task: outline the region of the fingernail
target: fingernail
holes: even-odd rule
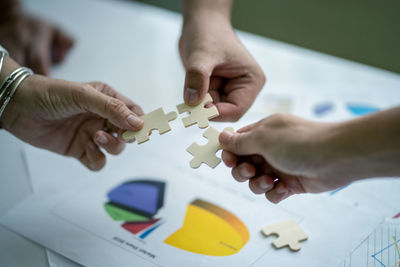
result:
[[[276,193],[278,194],[282,194],[286,192],[287,191],[284,185],[280,184],[279,184],[276,189]]]
[[[250,174],[246,168],[241,168],[239,171],[240,175],[245,178],[250,178],[251,176],[251,172]]]
[[[143,120],[140,118],[131,114],[127,117],[127,121],[130,126],[135,128],[139,127],[143,124]]]
[[[101,145],[105,145],[109,142],[108,141],[107,137],[103,134],[97,134],[95,138],[96,143],[100,144]]]
[[[261,189],[266,190],[270,188],[271,186],[271,185],[267,183],[263,180],[261,180],[259,184],[259,185]]]
[[[185,97],[188,102],[190,103],[194,103],[198,101],[199,95],[198,91],[194,89],[190,88],[187,88],[186,91],[186,97]]]

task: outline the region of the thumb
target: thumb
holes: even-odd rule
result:
[[[210,77],[212,73],[215,66],[215,60],[209,54],[202,52],[197,52],[190,56],[187,62],[186,75],[185,79],[184,98],[185,102],[189,105],[196,105],[200,103],[203,99],[207,93],[209,89]]]
[[[235,133],[236,132],[223,131],[219,136],[219,141],[223,149],[231,152],[237,155],[245,155],[258,154],[259,149],[259,145],[255,137],[253,132]]]
[[[94,113],[102,117],[107,119],[114,125],[120,128],[134,131],[138,131],[142,128],[144,123],[142,119],[133,112],[127,106],[124,102],[120,100],[106,95],[96,90],[90,85],[84,85],[83,90],[79,90],[77,98],[81,105],[84,110]]]

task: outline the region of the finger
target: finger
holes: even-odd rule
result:
[[[208,53],[200,52],[196,52],[189,56],[187,63],[187,66],[185,79],[184,96],[185,103],[189,105],[198,105],[205,96],[209,89],[210,81],[210,77],[216,64],[215,58],[210,56]]]
[[[96,81],[88,83],[91,85],[97,90],[104,94],[109,96],[120,100],[124,102],[129,109],[133,111],[136,115],[140,116],[144,114],[143,111],[140,106],[139,106],[134,102],[124,95],[117,91],[107,84],[100,82]]]
[[[232,169],[232,175],[238,182],[242,182],[246,181],[251,178],[256,174],[256,170],[254,166],[252,164],[245,162],[243,163],[242,163]]]
[[[211,120],[215,121],[234,122],[238,120],[241,116],[244,111],[242,112],[244,109],[237,105],[231,103],[223,102],[219,102],[214,104],[218,108],[219,116]]]
[[[91,140],[87,144],[86,150],[80,161],[91,170],[95,171],[99,170],[104,166],[106,161],[105,156],[99,149]]]
[[[231,168],[237,165],[237,157],[232,153],[228,151],[224,150],[223,149],[222,155],[222,159],[226,166]]]
[[[74,41],[72,37],[63,31],[58,28],[54,27],[53,31],[54,31],[52,43],[52,62],[54,63],[58,63],[62,62],[65,58],[67,54],[72,47],[74,43]]]
[[[259,148],[258,140],[255,136],[254,131],[243,133],[236,133],[227,131],[223,131],[219,136],[219,141],[223,149],[231,152],[238,155],[245,155],[258,154]]]
[[[283,182],[280,181],[273,189],[265,193],[266,198],[271,202],[276,204],[285,199],[291,195],[289,191]]]
[[[274,185],[274,183],[273,178],[265,174],[251,179],[250,179],[249,183],[249,187],[252,192],[256,194],[263,194],[272,189]]]
[[[118,139],[111,135],[103,131],[97,131],[94,136],[94,142],[99,146],[103,148],[109,153],[113,155],[117,155],[121,153],[123,150],[125,146],[125,144],[119,141],[118,140]]]
[[[79,101],[79,105],[82,107],[83,111],[89,111],[109,120],[113,124],[118,127],[122,129],[126,129],[134,131],[140,130],[143,126],[143,120],[139,117],[131,110],[128,108],[124,102],[120,100],[106,95],[101,93],[96,90],[91,86],[87,84],[79,90],[74,90],[73,93],[78,95],[74,98]]]
[[[220,116],[214,120],[219,121],[236,121],[240,119],[243,115],[250,107],[261,89],[257,82],[248,77],[238,77],[240,78],[235,78],[228,81],[222,90],[224,94],[223,101],[217,103],[216,105],[219,111]]]
[[[256,123],[253,123],[249,125],[243,127],[238,130],[237,132],[240,133],[248,132],[255,128],[258,124],[258,122],[254,122]]]

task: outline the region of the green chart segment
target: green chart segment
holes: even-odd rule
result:
[[[143,221],[148,220],[148,218],[143,216],[127,210],[116,206],[114,205],[110,202],[107,203],[103,205],[106,211],[110,216],[113,220],[120,221]]]

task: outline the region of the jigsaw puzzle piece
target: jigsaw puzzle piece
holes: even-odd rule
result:
[[[297,251],[301,249],[301,244],[300,242],[308,239],[308,237],[296,223],[292,220],[287,220],[289,221],[284,221],[271,225],[262,228],[262,232],[266,237],[273,234],[279,236],[271,243],[277,248],[281,248],[285,246],[289,246],[292,251]]]
[[[144,120],[144,124],[142,129],[138,131],[127,131],[122,134],[122,138],[125,140],[129,140],[135,138],[138,144],[148,141],[150,133],[154,130],[158,130],[160,135],[165,133],[171,130],[170,125],[169,127],[169,122],[177,118],[177,112],[172,112],[165,114],[162,108],[160,108],[153,111],[140,117]]]
[[[205,105],[212,103],[212,99],[211,95],[207,93],[207,94],[203,101],[199,105],[195,106],[189,106],[184,103],[176,106],[179,113],[180,114],[185,112],[189,112],[189,116],[182,118],[182,121],[185,127],[188,127],[197,123],[199,128],[203,129],[209,127],[209,120],[218,116],[219,114],[218,110],[217,110],[216,106],[206,108]]]
[[[203,134],[204,137],[208,139],[208,143],[201,146],[196,143],[192,143],[186,150],[195,157],[190,161],[190,166],[193,168],[198,168],[203,162],[212,168],[215,168],[222,160],[215,155],[218,150],[222,149],[218,139],[220,132],[214,128],[210,126]],[[234,131],[234,128],[228,127],[223,130],[230,131]]]

